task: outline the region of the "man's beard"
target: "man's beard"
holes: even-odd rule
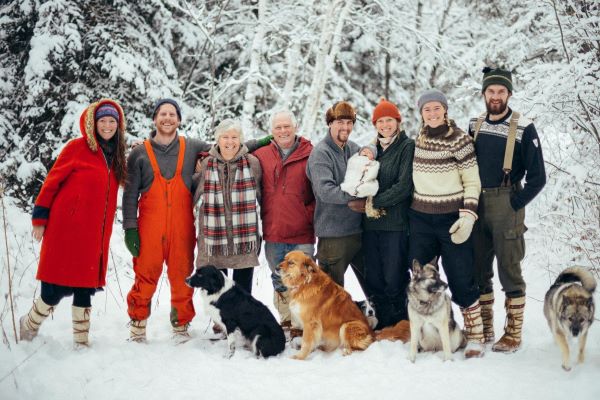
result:
[[[503,102],[501,99],[499,104],[491,104],[491,101],[486,101],[486,106],[487,112],[491,115],[498,115],[502,114],[506,111],[508,102]]]

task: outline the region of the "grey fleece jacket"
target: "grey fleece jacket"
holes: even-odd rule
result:
[[[130,152],[127,161],[128,176],[122,197],[123,229],[137,228],[138,202],[141,194],[149,190],[153,182],[154,177],[151,164],[144,145],[139,145]],[[162,176],[167,179],[171,179],[175,173],[179,151],[179,135],[176,135],[173,141],[167,145],[158,144],[153,138],[156,134],[152,131],[150,141]],[[182,170],[182,179],[192,195],[196,188],[192,179],[199,152],[208,152],[213,145],[198,139],[185,137],[186,146]],[[251,151],[259,147],[257,140],[252,139],[245,143]]]
[[[362,232],[361,225],[362,214],[352,211],[347,205],[348,201],[356,199],[341,190],[340,186],[344,179],[348,160],[352,155],[359,151],[360,146],[349,140],[342,149],[333,140],[329,132],[314,148],[309,157],[307,167],[307,175],[311,183],[316,200],[314,219],[315,233],[317,237],[344,237]]]

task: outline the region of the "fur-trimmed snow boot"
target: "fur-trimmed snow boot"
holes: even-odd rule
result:
[[[481,307],[478,299],[477,301],[467,308],[461,308],[464,320],[464,330],[467,341],[467,344],[464,351],[465,358],[471,358],[482,357],[484,354],[484,345],[483,324],[481,314]]]
[[[19,321],[20,325],[20,339],[24,341],[30,341],[37,336],[40,327],[43,322],[53,311],[54,307],[47,304],[40,298],[37,298],[33,304],[29,312],[21,317]]]
[[[88,337],[90,328],[90,319],[91,307],[82,307],[72,306],[73,337],[75,347],[88,347],[89,345]]]
[[[492,351],[498,352],[509,353],[515,352],[520,348],[521,344],[523,318],[525,303],[525,296],[513,298],[506,298],[505,302],[506,318],[504,335],[492,346]]]
[[[133,342],[142,343],[146,343],[146,328],[147,320],[131,320],[129,324],[130,328],[130,334],[129,341]]]
[[[481,315],[483,324],[484,344],[493,344],[495,340],[494,325],[494,313],[493,309],[494,301],[494,292],[484,294],[480,295],[479,302],[481,306]]]

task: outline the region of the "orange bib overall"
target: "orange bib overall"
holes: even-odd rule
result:
[[[149,139],[144,143],[153,171],[154,179],[149,190],[141,195],[139,202],[138,226],[140,238],[140,256],[133,258],[135,277],[134,284],[127,297],[129,317],[134,320],[146,320],[150,314],[152,298],[163,270],[163,263],[167,263],[167,274],[171,290],[171,311],[170,318],[172,326],[182,326],[190,322],[195,314],[192,299],[193,289],[187,286],[183,280],[192,273],[195,242],[195,232],[192,202],[192,196],[185,184],[181,175],[185,151],[185,142],[183,137],[179,137],[179,153],[175,175],[170,179],[165,179],[161,173]]]

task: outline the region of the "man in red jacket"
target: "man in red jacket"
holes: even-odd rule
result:
[[[313,226],[313,217],[315,205],[315,199],[311,188],[311,184],[306,175],[306,165],[313,146],[309,140],[296,135],[297,123],[295,116],[288,110],[281,110],[273,113],[271,117],[271,126],[273,137],[270,145],[260,148],[253,153],[259,160],[263,171],[261,213],[266,257],[271,270],[274,289],[274,303],[279,313],[282,327],[291,329],[291,321],[288,301],[290,295],[281,280],[277,266],[289,251],[300,250],[313,257],[315,237]],[[300,333],[293,329],[292,335]]]

